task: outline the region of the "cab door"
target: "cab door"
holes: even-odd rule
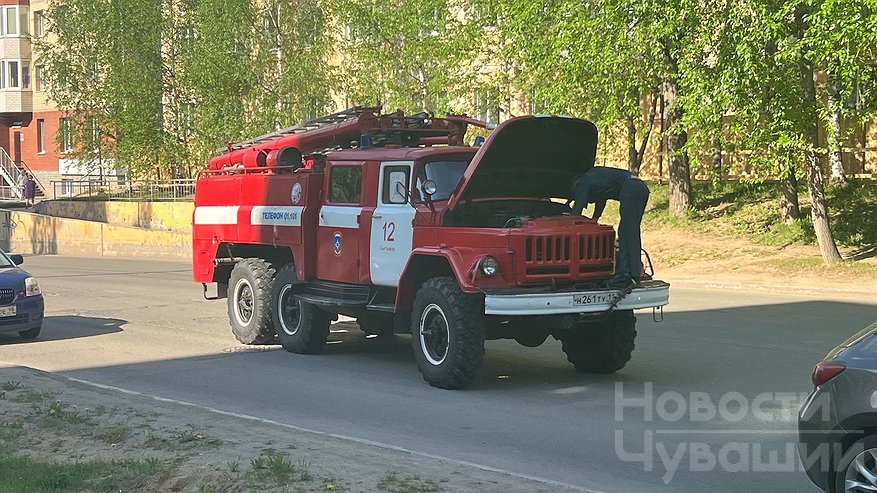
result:
[[[360,279],[360,217],[362,213],[362,180],[363,168],[362,163],[344,163],[342,164],[330,164],[327,171],[328,175],[327,186],[324,200],[320,210],[317,231],[317,264],[316,271],[318,279],[352,283],[359,283]]]
[[[374,285],[396,287],[411,254],[413,242],[413,222],[416,211],[408,201],[412,174],[413,162],[407,161],[383,162],[380,167],[379,190],[377,204],[372,217],[370,239],[370,256],[369,263],[371,280]]]

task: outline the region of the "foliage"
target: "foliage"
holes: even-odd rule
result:
[[[71,136],[59,131],[59,142],[73,143],[67,157],[78,159],[89,171],[105,165],[127,170],[131,176],[188,177],[225,143],[293,124],[322,113],[331,101],[328,83],[330,44],[325,11],[318,0],[257,2],[243,0],[59,0],[51,4],[46,14],[51,36],[35,41],[36,49],[46,65],[50,95],[70,121]]]
[[[459,18],[455,3],[451,0],[413,0],[402,2],[391,0],[338,0],[331,3],[342,31],[340,43],[343,55],[339,73],[342,92],[351,100],[366,106],[381,103],[388,109],[400,108],[408,112],[423,110],[446,112],[459,109],[454,99],[466,95],[471,75],[464,67],[470,59],[468,51],[473,39],[470,25]]]

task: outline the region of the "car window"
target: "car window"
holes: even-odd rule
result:
[[[434,181],[436,185],[436,193],[430,198],[434,201],[447,200],[451,193],[461,180],[464,173],[469,164],[469,160],[448,160],[446,161],[433,161],[425,164],[418,175],[417,184],[418,191],[422,190],[422,186],[425,181],[430,180]]]
[[[329,201],[333,203],[352,204],[356,204],[360,203],[361,195],[361,188],[362,168],[358,166],[333,166],[330,173],[329,192]]]
[[[15,265],[4,252],[0,252],[0,268],[7,267],[11,267],[15,266]]]

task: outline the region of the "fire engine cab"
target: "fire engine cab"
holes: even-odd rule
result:
[[[479,146],[464,144],[467,128],[486,124],[464,116],[434,117],[428,114],[381,113],[380,108],[358,107],[229,146],[227,151],[212,159],[197,181],[193,221],[194,279],[205,286],[216,282],[216,298],[226,298],[231,331],[243,344],[279,343],[292,353],[318,353],[326,344],[331,322],[341,315],[355,318],[363,332],[380,335],[411,333],[416,363],[424,379],[434,387],[463,388],[475,378],[484,355],[485,340],[510,338],[529,348],[541,345],[550,335],[560,341],[569,361],[580,371],[612,373],[625,366],[635,345],[635,309],[663,307],[669,301],[669,285],[646,274],[640,285],[622,292],[606,286],[614,271],[616,253],[614,228],[571,213],[572,181],[596,163],[597,128],[587,120],[554,116],[524,116],[501,123]]]

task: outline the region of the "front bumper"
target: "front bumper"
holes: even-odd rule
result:
[[[14,302],[16,309],[16,316],[0,317],[0,332],[17,332],[41,326],[43,322],[44,310],[44,300],[42,295],[21,297]]]
[[[518,316],[571,314],[604,312],[612,309],[625,310],[660,307],[669,303],[669,284],[663,281],[652,280],[643,282],[613,307],[613,303],[620,294],[618,290],[604,289],[583,290],[567,289],[549,291],[523,288],[514,290],[502,289],[485,289],[485,314],[492,315]]]

